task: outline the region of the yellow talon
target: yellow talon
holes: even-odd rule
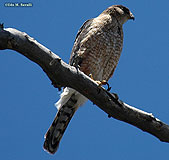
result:
[[[103,81],[95,81],[99,86],[100,87],[103,85],[107,85],[108,87],[107,91],[110,91],[111,88],[106,80],[101,80]],[[89,74],[89,77],[93,80],[94,80],[92,74]]]
[[[90,73],[89,76],[92,80],[94,80],[93,77],[92,73],[91,75]]]

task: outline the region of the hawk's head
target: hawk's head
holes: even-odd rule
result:
[[[113,17],[117,18],[118,21],[122,24],[124,24],[127,20],[131,19],[133,20],[135,19],[134,16],[128,8],[124,6],[120,5],[114,5],[106,9],[103,13],[106,14],[104,13],[111,15]]]

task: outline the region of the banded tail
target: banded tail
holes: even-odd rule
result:
[[[58,111],[52,124],[48,130],[45,136],[45,141],[43,146],[45,150],[52,154],[54,154],[57,150],[61,139],[71,119],[78,108],[80,106],[88,99],[86,98],[78,92],[73,89],[69,88],[66,87],[61,95],[61,97],[59,101],[56,104]]]

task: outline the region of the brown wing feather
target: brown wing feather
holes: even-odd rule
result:
[[[83,35],[85,34],[84,32],[89,28],[93,20],[94,19],[90,19],[84,22],[84,23],[79,30],[77,34],[75,39],[74,44],[70,57],[69,64],[71,65],[78,66],[79,64],[79,67],[82,60],[77,53],[77,52],[80,48],[80,44],[79,42],[83,39]]]

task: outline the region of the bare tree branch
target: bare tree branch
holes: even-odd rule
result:
[[[98,87],[98,84],[96,83],[83,73],[80,71],[62,61],[61,58],[48,49],[26,34],[15,29],[11,28],[4,29],[2,24],[0,27],[0,50],[7,49],[14,50],[25,56],[29,59],[38,64],[44,71],[50,79],[55,87],[59,88],[67,86],[73,88],[78,91],[89,99],[101,109],[108,114],[108,116],[128,123],[135,126],[140,129],[149,133],[157,137],[161,141],[165,142],[169,142],[169,126],[156,118],[151,114],[135,108],[119,100],[117,95],[112,94],[103,88]]]

